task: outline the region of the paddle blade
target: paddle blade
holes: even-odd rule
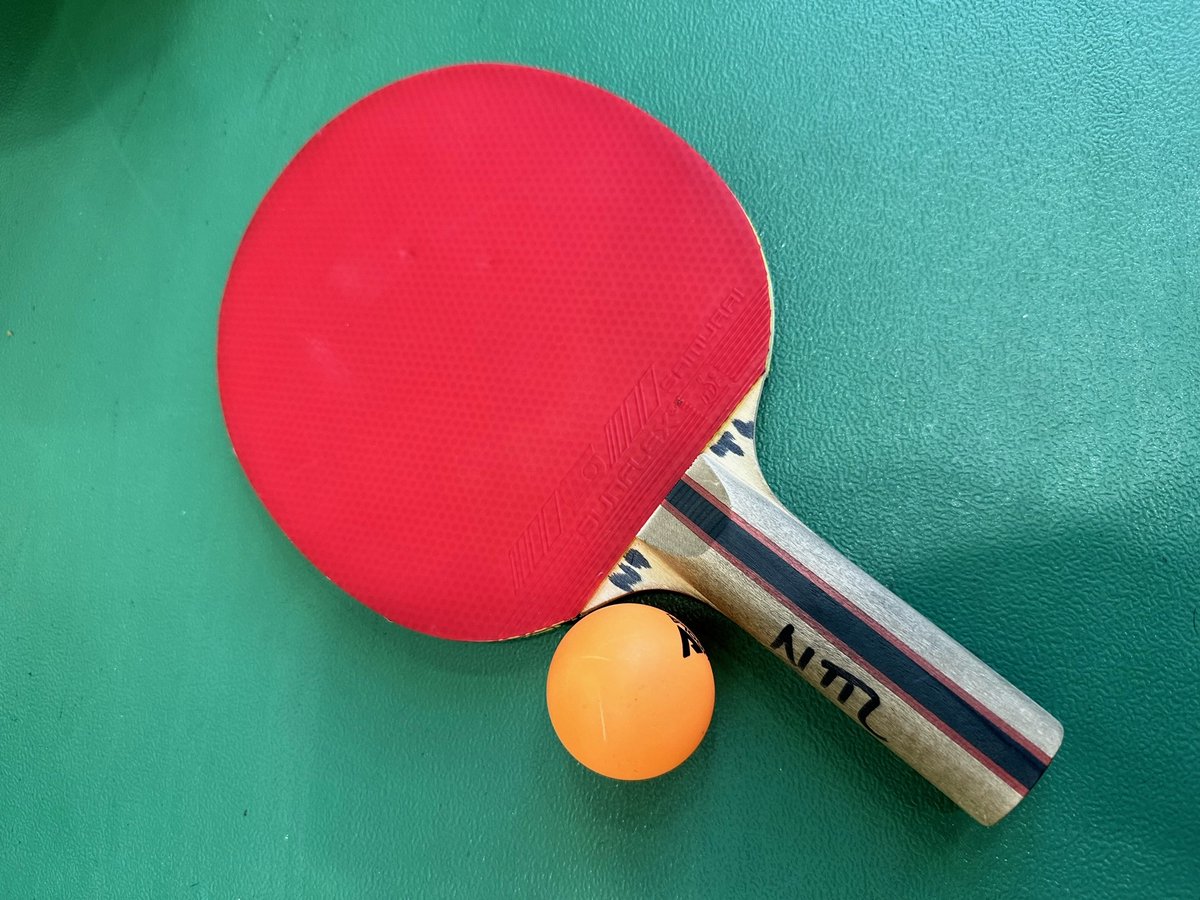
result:
[[[369,95],[320,130],[281,174],[253,218],[233,263],[220,315],[217,363],[222,403],[234,449],[263,504],[304,555],[348,593],[394,621],[438,636],[476,640],[508,638],[542,629],[577,615],[595,586],[766,366],[771,316],[765,264],[754,232],[729,188],[702,158],[661,123],[612,94],[565,76],[518,66],[480,64],[446,68],[408,78]]]

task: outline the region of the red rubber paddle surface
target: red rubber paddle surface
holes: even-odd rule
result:
[[[221,308],[217,355],[221,399],[234,450],[268,512],[307,558],[348,593],[395,622],[433,635],[466,640],[506,639],[574,618],[655,508],[766,368],[771,318],[766,268],[754,231],[728,187],[700,156],[662,124],[615,95],[566,76],[520,66],[480,64],[439,69],[404,79],[365,97],[318,132],[287,167],[260,204],[236,255]]]

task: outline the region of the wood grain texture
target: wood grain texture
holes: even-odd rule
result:
[[[681,591],[706,601],[756,638],[890,750],[905,761],[982,824],[992,825],[1014,808],[1040,777],[1062,743],[1062,726],[1048,712],[802,524],[775,499],[758,469],[755,450],[755,415],[760,389],[751,393],[639,534],[639,539],[600,588],[589,608],[647,588]]]

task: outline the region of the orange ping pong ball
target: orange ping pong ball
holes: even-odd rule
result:
[[[624,603],[604,607],[584,617],[569,630],[555,651],[548,674],[547,699],[549,714],[556,734],[571,755],[590,770],[617,780],[641,780],[664,774],[684,762],[698,746],[710,724],[714,703],[714,684],[710,663],[700,644],[687,627],[662,610],[642,604]]]

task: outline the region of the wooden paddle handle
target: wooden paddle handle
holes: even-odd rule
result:
[[[1051,715],[797,520],[758,483],[745,479],[742,467],[725,465],[703,456],[673,490],[647,531],[674,569],[712,605],[757,638],[887,748],[893,751],[985,826],[993,824],[1013,808],[1041,776],[1062,741],[1062,727]]]

